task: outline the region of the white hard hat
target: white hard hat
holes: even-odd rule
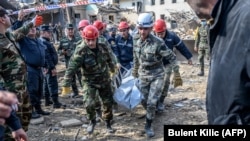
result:
[[[152,15],[149,13],[141,13],[138,18],[137,22],[137,26],[142,27],[153,27],[154,22],[153,19]]]

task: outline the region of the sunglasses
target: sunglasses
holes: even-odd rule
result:
[[[149,30],[151,28],[147,27],[138,27],[139,30]]]

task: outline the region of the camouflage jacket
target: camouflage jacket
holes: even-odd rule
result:
[[[117,63],[118,63],[118,59],[115,54],[112,50],[111,46],[108,41],[103,35],[99,35],[98,39],[98,43],[103,44],[108,47],[109,50],[112,54],[112,60],[116,62]]]
[[[104,82],[110,81],[109,78],[109,71],[114,72],[115,70],[115,63],[112,59],[112,54],[106,45],[99,43],[98,44],[96,49],[94,50],[89,48],[83,40],[77,47],[69,62],[69,66],[66,71],[64,77],[63,86],[69,87],[71,83],[72,75],[74,75],[76,71],[80,68],[83,76],[82,78],[84,82],[90,84],[90,85],[99,86]]]
[[[80,37],[75,37],[75,35],[72,39],[71,41],[68,37],[63,38],[60,42],[58,49],[58,51],[59,55],[63,55],[62,51],[63,52],[64,49],[67,53],[65,54],[65,58],[70,58],[74,52],[75,49],[78,41],[82,40],[81,39]]]
[[[163,58],[169,60],[170,64],[175,67],[173,68],[174,72],[179,71],[179,66],[177,65],[176,56],[172,50],[166,47],[166,46],[163,40],[151,34],[150,34],[146,40],[144,41],[141,40],[140,35],[138,35],[134,36],[133,41],[133,47],[134,45],[133,52],[133,57],[134,67],[132,71],[133,76],[138,77],[138,75],[141,77],[163,76],[164,75],[164,71]]]
[[[0,34],[0,72],[1,78],[0,78],[3,83],[4,87],[4,89],[15,93],[16,94],[20,104],[19,105],[19,110],[17,113],[21,119],[23,127],[26,131],[28,128],[29,121],[31,114],[30,101],[29,96],[27,92],[27,86],[26,79],[27,81],[26,73],[27,75],[26,65],[23,59],[19,48],[15,45],[14,41],[18,41],[19,40],[25,35],[29,32],[30,27],[33,27],[32,23],[28,24],[28,25],[24,26],[13,32],[8,32],[4,35],[5,34]]]
[[[197,38],[196,38],[195,42],[195,46],[198,48],[208,47],[208,26],[202,26],[198,28]]]

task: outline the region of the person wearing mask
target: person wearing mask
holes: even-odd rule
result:
[[[90,121],[87,131],[90,135],[93,133],[96,122],[96,104],[95,100],[100,97],[102,102],[101,101],[103,116],[103,120],[104,118],[106,124],[107,132],[111,133],[115,132],[114,131],[111,126],[111,121],[113,117],[112,111],[113,99],[113,94],[111,88],[111,83],[109,75],[109,71],[115,72],[116,65],[112,58],[112,53],[105,44],[98,43],[99,32],[96,27],[92,25],[87,25],[84,29],[82,33],[82,42],[78,44],[77,49],[74,53],[70,61],[69,66],[66,71],[64,77],[62,90],[62,94],[70,92],[70,88],[71,78],[80,67],[82,72],[83,78],[82,76],[84,87],[84,102],[87,114],[87,116]]]
[[[151,34],[153,27],[154,22],[153,17],[150,13],[141,13],[138,18],[137,22],[137,26],[139,33],[133,39],[133,60],[134,66],[132,70],[132,74],[134,77],[139,79],[139,91],[143,94],[144,98],[142,101],[142,105],[146,111],[146,118],[145,131],[148,137],[153,137],[155,134],[152,125],[155,115],[157,101],[158,101],[162,93],[162,87],[163,89],[165,70],[166,66],[164,66],[163,61],[164,58],[169,61],[172,66],[176,66],[173,68],[174,72],[174,79],[177,83],[180,77],[179,70],[179,66],[177,65],[176,56],[172,50],[167,47],[163,40]]]
[[[66,25],[66,37],[61,40],[58,48],[58,52],[60,55],[64,55],[65,61],[65,65],[67,69],[69,64],[68,64],[71,57],[76,47],[77,42],[78,42],[82,39],[80,38],[75,36],[74,33],[74,29],[73,24],[70,23]],[[77,77],[81,87],[82,87],[81,78],[81,74],[80,70],[78,71],[77,71],[75,76],[72,76],[72,85],[73,95],[72,93],[71,97],[75,97],[79,96],[79,91],[77,86],[76,77]]]
[[[116,42],[116,32],[117,30],[115,26],[111,25],[109,26],[108,26],[107,30],[109,34],[107,38],[106,38],[111,47],[112,51],[114,52],[114,51],[116,47],[117,46],[115,40]]]
[[[165,21],[161,19],[159,19],[155,21],[153,29],[154,34],[158,37],[164,40],[165,43],[167,47],[173,51],[174,47],[175,48],[187,59],[187,63],[190,65],[192,65],[192,58],[193,56],[181,39],[173,32],[167,30],[167,26]],[[157,104],[157,111],[161,112],[165,109],[164,102],[166,96],[167,96],[170,83],[170,79],[172,72],[172,68],[169,62],[169,61],[164,59],[163,61],[164,65],[168,66],[165,71],[166,71],[166,74],[164,79],[164,83],[163,92]],[[176,85],[175,87],[177,87]]]
[[[197,53],[198,51],[198,58],[200,65],[200,72],[196,75],[200,76],[204,76],[204,61],[206,56],[207,60],[209,60],[210,54],[210,49],[208,43],[208,25],[206,21],[206,19],[202,19],[200,24],[201,24],[197,31],[197,35],[195,41],[195,45],[194,49]]]

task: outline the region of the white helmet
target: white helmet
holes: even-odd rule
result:
[[[149,13],[141,13],[138,18],[137,22],[137,26],[142,27],[153,27],[154,22],[153,19],[152,15]]]

